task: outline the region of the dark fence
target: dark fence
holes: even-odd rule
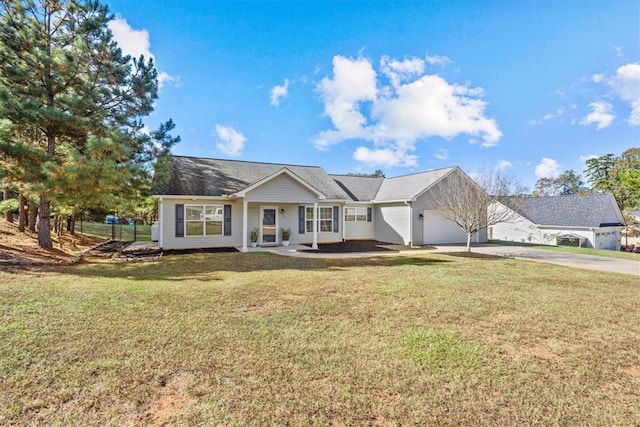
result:
[[[125,224],[113,223],[109,224],[97,222],[79,221],[76,225],[76,232],[85,235],[89,235],[109,239],[121,241],[151,241],[151,225],[139,225],[135,222],[132,224]]]

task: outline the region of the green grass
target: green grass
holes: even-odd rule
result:
[[[584,248],[565,246],[557,246],[533,244],[495,240],[490,240],[489,243],[500,245],[517,246],[532,247],[532,248],[549,250],[561,252],[600,256],[611,258],[634,260],[640,262],[640,254],[627,252],[589,248]]]
[[[116,263],[101,258],[72,267],[0,271],[0,425],[20,425],[382,425],[636,425],[640,423],[640,316],[640,278],[508,259],[472,259],[430,254],[336,260],[300,259],[261,253],[227,253],[172,256],[148,263]]]
[[[88,235],[107,239],[111,239],[115,231],[115,240],[130,241],[151,241],[151,225],[135,225],[135,236],[134,233],[134,225],[108,224],[96,222],[83,222],[81,227],[79,222],[76,225],[76,233],[84,235]]]

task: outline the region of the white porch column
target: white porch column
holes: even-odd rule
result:
[[[164,206],[163,199],[161,196],[159,199],[159,216],[158,223],[159,229],[158,244],[159,248],[163,248],[164,240]]]
[[[314,201],[313,212],[313,238],[312,249],[318,249],[317,236],[317,227],[318,203]]]
[[[248,213],[248,203],[246,199],[247,198],[243,198],[243,211],[242,218],[243,216],[242,233],[242,252],[246,252],[248,251],[247,244],[247,239],[248,235],[247,231]]]

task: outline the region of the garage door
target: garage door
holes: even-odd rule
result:
[[[466,233],[459,228],[455,223],[439,215],[433,211],[424,210],[423,215],[423,240],[424,244],[441,244],[462,243],[466,243],[467,237]],[[476,241],[478,236],[473,236],[471,241]]]

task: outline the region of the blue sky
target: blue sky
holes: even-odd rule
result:
[[[640,1],[555,1],[305,2],[131,1],[115,0],[106,2],[117,19],[109,25],[125,53],[153,55],[163,83],[154,114],[146,121],[150,128],[171,117],[182,140],[173,154],[321,166],[330,173],[371,172],[381,168],[388,177],[458,164],[468,173],[498,167],[531,188],[541,176],[554,176],[570,168],[582,173],[586,158],[640,146]]]

